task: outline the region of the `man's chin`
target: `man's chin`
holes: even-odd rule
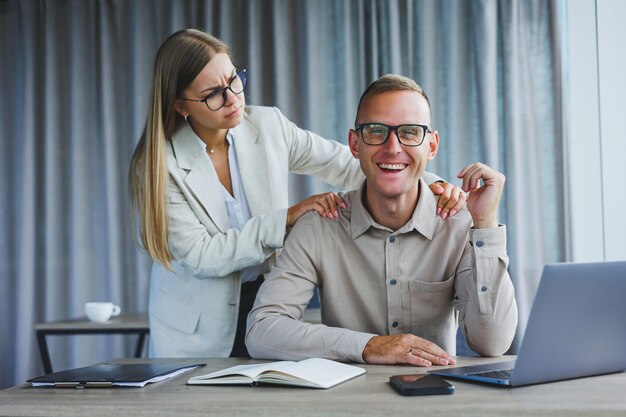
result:
[[[378,184],[370,182],[371,186],[369,187],[379,198],[390,199],[394,200],[417,195],[415,192],[417,188],[417,179],[414,186],[408,186],[404,184],[391,184],[384,182]]]

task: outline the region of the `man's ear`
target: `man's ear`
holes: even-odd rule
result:
[[[430,136],[430,138],[428,142],[429,151],[428,152],[427,159],[430,160],[434,159],[437,153],[439,144],[439,136],[437,131],[433,131],[429,136]]]
[[[348,143],[352,154],[355,159],[359,159],[358,138],[357,132],[355,130],[351,129],[349,130],[348,139]]]

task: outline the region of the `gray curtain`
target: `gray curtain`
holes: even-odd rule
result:
[[[500,219],[509,229],[510,272],[515,284],[520,314],[519,335],[523,330],[543,263],[566,260],[566,206],[563,179],[561,80],[561,29],[559,0],[494,0],[388,1],[198,0],[180,1],[128,0],[88,1],[0,0],[0,340],[0,388],[16,384],[43,373],[34,332],[35,323],[82,316],[85,301],[110,300],[120,304],[124,312],[146,311],[149,261],[132,240],[126,175],[131,155],[145,121],[154,54],[165,37],[181,28],[196,27],[220,37],[233,47],[235,64],[249,69],[248,104],[275,105],[302,127],[344,142],[353,122],[359,95],[368,83],[382,74],[393,72],[412,77],[425,88],[432,101],[435,126],[441,134],[440,153],[429,169],[453,182],[460,167],[479,160],[504,172],[508,179]],[[120,336],[50,337],[51,359],[56,370],[132,354],[134,340]],[[328,186],[309,178],[293,176],[290,186],[293,202]]]

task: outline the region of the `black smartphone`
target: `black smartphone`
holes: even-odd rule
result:
[[[395,375],[390,377],[389,381],[391,386],[402,395],[412,396],[419,395],[428,395],[451,394],[454,392],[455,387],[439,376],[431,374],[410,374],[408,375]]]

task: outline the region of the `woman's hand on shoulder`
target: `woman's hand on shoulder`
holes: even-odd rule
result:
[[[347,208],[347,206],[343,199],[337,194],[333,192],[329,192],[311,196],[304,200],[288,208],[287,217],[287,229],[293,226],[299,218],[309,211],[317,211],[322,217],[330,219],[339,219],[339,208]]]
[[[467,199],[466,195],[461,188],[457,186],[444,181],[438,181],[429,185],[429,187],[434,194],[439,196],[437,207],[437,214],[444,220],[448,217],[455,216],[465,204]]]

